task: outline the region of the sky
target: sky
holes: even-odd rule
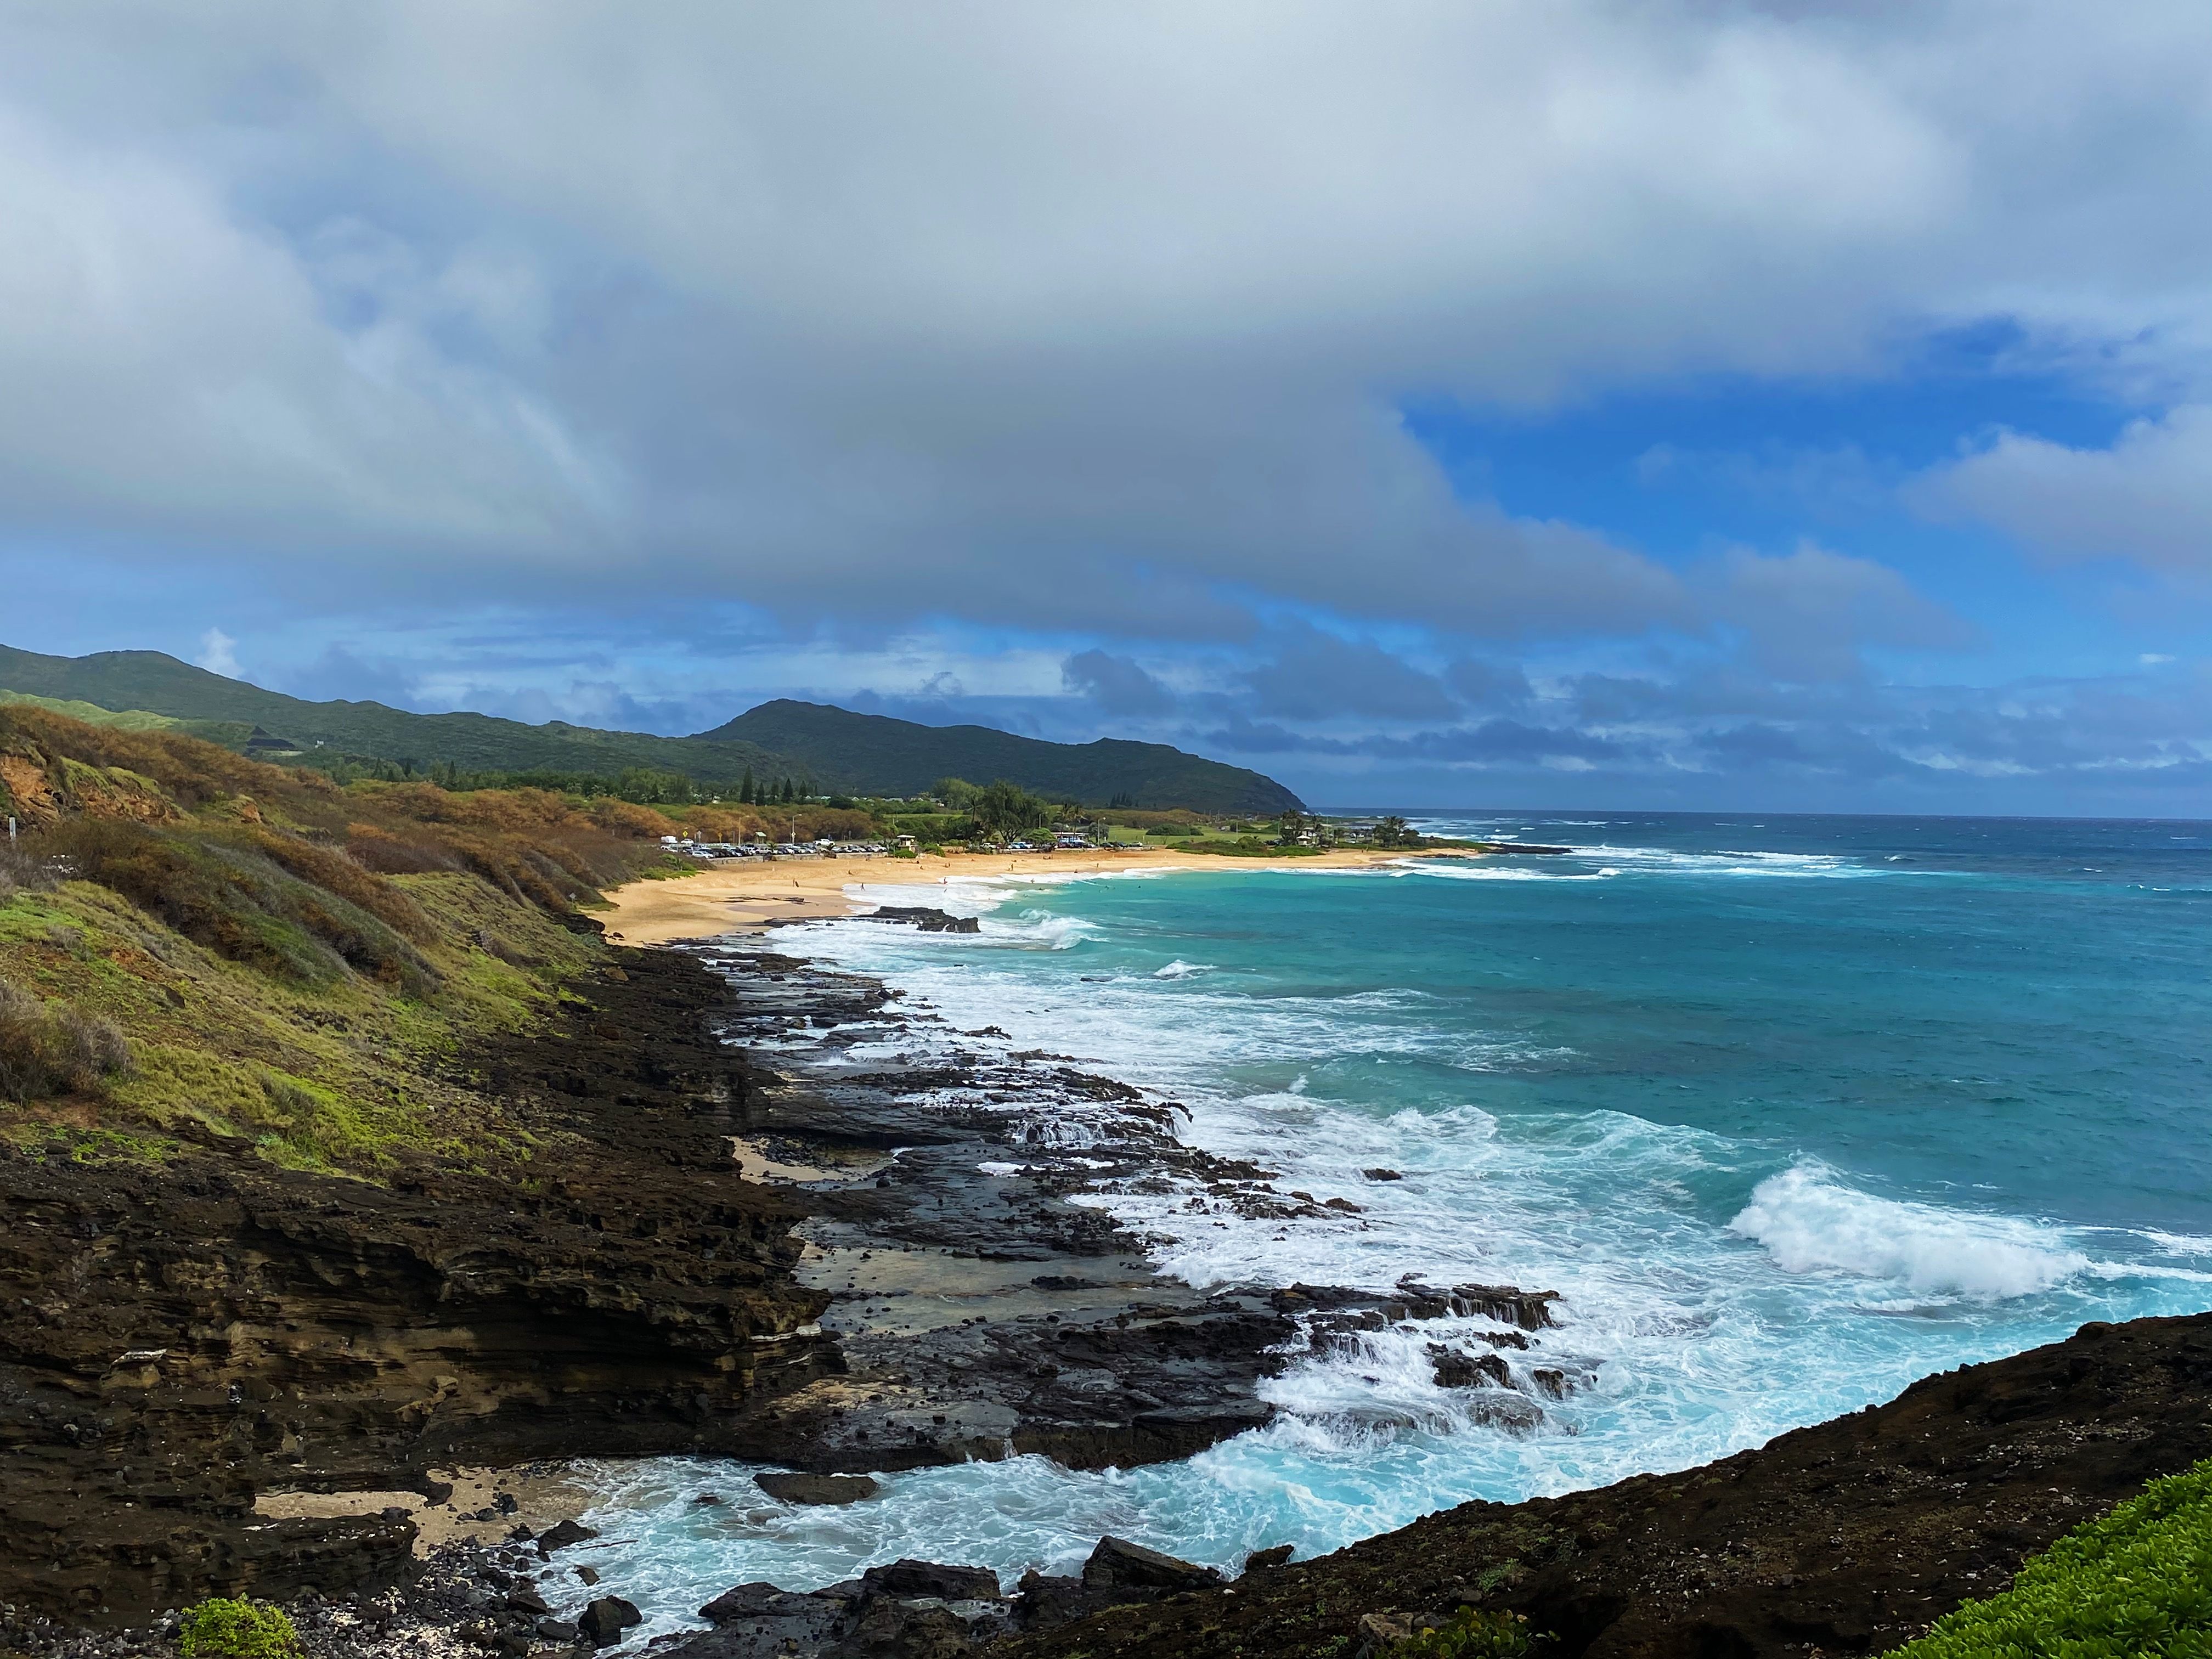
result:
[[[404,0],[326,9],[279,0],[21,0],[0,17],[0,642],[54,653],[154,647],[288,693],[684,733],[778,696],[1064,740],[1145,737],[1255,766],[1316,804],[2212,816],[2212,6],[1931,0],[1092,3]]]

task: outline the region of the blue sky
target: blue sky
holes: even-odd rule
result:
[[[19,8],[0,34],[0,640],[53,653],[151,646],[291,692],[682,732],[779,695],[1064,738],[1153,737],[1261,767],[1317,802],[2212,815],[2212,15],[2198,5],[1750,3],[1120,5],[465,7],[401,0],[331,14],[251,0],[177,11],[119,3]]]

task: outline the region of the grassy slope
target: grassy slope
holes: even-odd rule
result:
[[[707,734],[703,738],[752,740],[803,763],[826,785],[855,792],[912,797],[947,775],[981,784],[1004,778],[1037,793],[1095,803],[1131,794],[1146,806],[1183,806],[1203,811],[1266,815],[1300,805],[1293,794],[1265,775],[1160,744],[1107,739],[1080,745],[1048,743],[975,726],[935,727],[820,705],[782,700],[763,704]]]
[[[565,983],[601,954],[597,939],[564,926],[564,915],[605,883],[659,866],[657,816],[620,805],[594,817],[532,792],[458,797],[406,786],[337,787],[169,733],[97,728],[40,710],[0,707],[0,807],[31,820],[13,878],[0,877],[0,978],[54,1005],[113,1021],[131,1040],[134,1068],[95,1091],[0,1106],[0,1135],[89,1154],[155,1157],[183,1138],[247,1136],[275,1163],[376,1178],[412,1152],[470,1164],[491,1150],[525,1151],[452,1063],[473,1038],[521,1028],[556,1002]],[[52,883],[40,873],[58,855],[81,870],[99,862],[106,834],[125,836],[127,852],[161,856],[151,884],[126,873]],[[219,879],[197,887],[191,878],[205,868]]]
[[[242,751],[257,728],[249,722],[185,719],[139,709],[112,710],[82,700],[47,697],[0,687],[0,704],[18,703],[40,708],[89,724],[131,732],[164,731],[198,738],[235,751]]]

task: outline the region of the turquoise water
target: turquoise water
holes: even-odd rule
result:
[[[1282,1378],[1278,1424],[1172,1468],[1076,1475],[1036,1459],[891,1476],[887,1500],[836,1511],[788,1510],[755,1497],[738,1468],[675,1461],[601,1472],[623,1536],[608,1561],[665,1627],[717,1589],[753,1577],[805,1588],[898,1555],[1063,1571],[1108,1529],[1224,1566],[1269,1543],[1325,1550],[1471,1497],[1517,1498],[1700,1462],[1893,1394],[1921,1375],[2053,1340],[2086,1321],[2212,1308],[2212,1158],[2204,1048],[2212,1016],[2212,829],[2202,824],[1579,814],[1431,817],[1437,831],[1575,845],[1574,855],[1335,872],[1226,870],[1040,884],[953,882],[924,900],[984,918],[976,937],[836,924],[801,930],[799,950],[888,977],[959,1026],[999,1025],[1013,1048],[1048,1047],[1187,1103],[1194,1141],[1280,1170],[1279,1186],[1355,1200],[1367,1212],[1333,1222],[1253,1222],[1170,1198],[1102,1191],[1093,1199],[1151,1237],[1161,1266],[1195,1282],[1510,1281],[1565,1293],[1552,1352],[1595,1376],[1534,1436],[1476,1425],[1428,1377],[1425,1328]],[[738,1500],[710,1510],[690,1503],[704,1488]],[[1370,1183],[1359,1170],[1380,1164],[1407,1179]]]

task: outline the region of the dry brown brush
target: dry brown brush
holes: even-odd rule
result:
[[[96,1093],[108,1079],[130,1069],[130,1050],[123,1034],[112,1022],[61,1002],[50,1003],[0,980],[0,1098],[17,1103],[62,1095]]]

